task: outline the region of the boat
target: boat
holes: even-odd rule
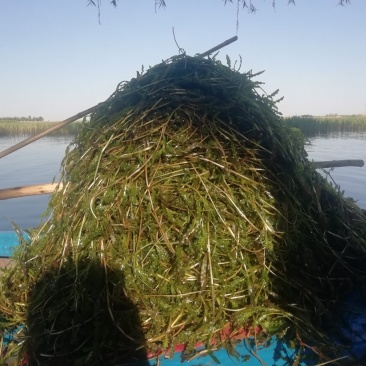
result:
[[[206,366],[218,364],[225,365],[242,365],[253,366],[257,365],[286,366],[296,365],[301,366],[313,366],[334,363],[319,363],[318,356],[307,347],[291,348],[284,339],[273,338],[258,340],[255,335],[249,335],[239,332],[236,336],[235,346],[231,352],[225,349],[216,349],[214,343],[211,350],[207,350],[200,344],[196,345],[196,352],[188,357],[182,353],[184,347],[179,345],[172,350],[168,350],[162,354],[149,354],[143,365],[150,366],[176,366],[188,363],[195,365]],[[366,302],[362,293],[359,291],[352,294],[344,304],[343,320],[351,325],[351,329],[344,330],[343,335],[349,342],[348,351],[339,360],[350,359],[366,360]],[[29,238],[26,231],[21,232],[22,238],[17,231],[0,231],[0,263],[1,267],[11,264],[11,257],[17,247]],[[4,343],[10,340],[13,335],[9,334],[3,338]],[[351,363],[357,365],[362,363]],[[341,365],[344,363],[336,363]]]
[[[168,350],[162,354],[156,355],[149,354],[146,362],[146,366],[153,366],[157,365],[166,366],[177,366],[185,363],[198,364],[201,366],[206,366],[218,364],[225,365],[236,365],[241,364],[249,366],[261,365],[282,366],[289,366],[295,364],[301,366],[316,366],[316,356],[309,354],[304,356],[305,353],[304,349],[291,349],[285,341],[277,339],[273,337],[265,340],[258,341],[255,336],[246,336],[242,333],[236,336],[236,346],[230,354],[226,349],[215,349],[214,344],[211,351],[206,351],[202,345],[196,345],[196,352],[189,357],[183,356],[183,346],[178,345],[172,350]],[[23,241],[20,236],[16,231],[0,231],[0,262],[3,266],[8,264],[14,251]],[[24,230],[21,234],[26,241],[30,237]],[[4,338],[4,341],[11,339],[11,333]]]

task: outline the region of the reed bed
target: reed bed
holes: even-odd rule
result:
[[[46,122],[16,121],[12,121],[0,120],[0,136],[24,136],[35,135],[44,131],[52,127],[56,122]],[[82,123],[80,121],[66,126],[50,134],[50,135],[55,136],[74,136],[80,131]]]
[[[19,363],[30,365],[119,365],[132,360],[137,363],[165,352],[172,354],[179,344],[186,358],[197,356],[196,343],[203,345],[206,353],[223,346],[235,357],[236,336],[253,337],[258,344],[276,336],[298,348],[299,358],[307,344],[322,359],[336,356],[341,350],[331,339],[339,324],[336,312],[339,302],[349,289],[364,283],[366,249],[365,216],[352,200],[346,199],[318,174],[306,158],[303,136],[285,125],[276,107],[275,94],[265,96],[251,73],[240,73],[213,60],[197,57],[179,56],[157,65],[138,78],[120,84],[107,103],[93,114],[90,123],[84,126],[67,152],[62,164],[62,189],[53,195],[49,207],[53,214],[51,220],[33,232],[31,243],[21,245],[15,256],[15,265],[1,274],[0,282],[0,310],[3,331],[12,329],[18,333],[3,351],[3,359],[18,353]]]
[[[308,137],[312,137],[320,134],[343,133],[353,133],[366,132],[366,115],[352,115],[348,116],[338,115],[324,116],[314,117],[310,116],[298,117],[299,116],[289,117],[284,119],[285,123],[290,127],[294,127],[299,129]]]

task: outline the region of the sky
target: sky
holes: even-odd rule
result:
[[[173,34],[173,26],[177,43],[191,56],[203,52],[236,35],[239,40],[220,51],[218,58],[226,64],[226,54],[233,62],[242,57],[242,71],[266,71],[255,80],[263,82],[263,89],[269,94],[277,89],[284,100],[277,105],[282,115],[366,114],[366,0],[352,0],[351,5],[339,6],[337,0],[296,0],[296,6],[288,4],[288,0],[277,0],[276,10],[272,6],[272,0],[253,0],[257,7],[256,14],[251,14],[245,9],[240,8],[238,30],[236,0],[224,6],[224,0],[166,0],[167,7],[155,12],[155,0],[119,0],[117,9],[113,7],[108,0],[102,0],[100,23],[97,8],[87,5],[87,0],[0,0],[0,117],[31,116],[41,116],[50,121],[60,121],[72,116],[107,99],[114,91],[119,82],[132,79],[144,64],[145,69],[179,53]]]

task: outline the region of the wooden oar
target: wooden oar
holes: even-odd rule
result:
[[[7,199],[20,197],[33,195],[37,195],[53,193],[57,189],[62,189],[62,183],[49,183],[47,184],[29,185],[4,189],[0,189],[0,200],[4,200]]]
[[[331,161],[324,161],[312,162],[315,166],[317,168],[326,168],[341,167],[352,166],[359,167],[363,167],[364,165],[364,161],[362,160],[333,160]]]

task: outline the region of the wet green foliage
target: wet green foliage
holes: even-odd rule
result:
[[[30,356],[30,364],[53,365],[53,360],[65,357],[76,364],[102,365],[101,357],[119,363],[117,348],[122,352],[126,344],[147,349],[153,354],[184,343],[188,354],[197,342],[202,342],[208,350],[222,345],[230,349],[235,341],[228,336],[241,328],[250,333],[256,328],[258,337],[289,335],[303,350],[305,340],[317,340],[329,350],[332,343],[325,333],[332,321],[336,321],[334,310],[347,285],[361,281],[365,273],[362,264],[365,257],[365,217],[358,207],[335,190],[318,174],[307,160],[302,136],[286,127],[277,111],[275,94],[265,96],[251,73],[242,74],[213,60],[181,56],[162,63],[127,83],[121,83],[107,102],[96,112],[78,135],[63,160],[63,189],[53,195],[50,205],[54,218],[33,233],[34,239],[19,249],[15,265],[1,277],[0,310],[5,320],[3,327],[25,324],[21,337],[16,337],[11,346],[17,345]],[[135,310],[136,335],[131,329],[131,316]]]

